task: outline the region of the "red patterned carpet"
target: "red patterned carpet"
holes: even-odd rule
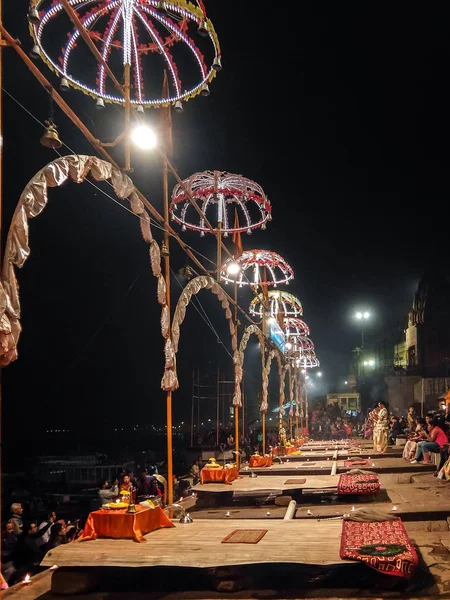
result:
[[[345,495],[356,494],[361,495],[378,493],[380,489],[380,484],[376,474],[341,474],[339,480],[337,487],[337,491],[339,495]]]
[[[418,556],[408,536],[401,520],[371,523],[363,522],[344,521],[341,540],[340,555],[342,559],[349,559],[362,561],[372,568],[384,574],[407,578],[411,578],[418,564]]]

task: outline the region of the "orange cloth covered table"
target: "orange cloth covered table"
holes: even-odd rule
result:
[[[96,539],[97,537],[118,538],[131,538],[139,542],[146,542],[144,535],[150,532],[163,527],[174,527],[174,525],[165,514],[159,505],[153,509],[140,507],[142,506],[136,504],[137,513],[127,513],[125,509],[118,510],[110,509],[103,509],[91,512],[88,517],[82,534],[77,541],[84,541]]]
[[[224,468],[218,469],[217,468],[213,469],[204,467],[200,472],[201,484],[211,482],[231,484],[232,481],[238,478],[238,472],[237,468],[223,469]]]
[[[251,468],[258,467],[269,467],[273,465],[273,461],[271,457],[257,456],[252,456],[249,460],[249,465]]]
[[[294,453],[296,452],[300,452],[300,449],[294,446],[290,446],[292,447],[285,447],[285,455],[289,455]],[[273,456],[277,456],[278,454],[278,447],[274,447],[272,450],[272,454]]]

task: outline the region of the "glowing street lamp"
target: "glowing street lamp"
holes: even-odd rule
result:
[[[241,270],[241,266],[238,262],[234,261],[228,263],[226,268],[228,275],[233,276],[235,276],[239,274]]]
[[[317,372],[317,377],[320,377],[318,378],[322,377],[322,372],[318,371],[320,372]]]
[[[364,322],[368,320],[371,316],[370,312],[366,311],[359,311],[355,313],[355,319],[360,322],[361,322],[361,347],[363,350],[364,346]]]
[[[157,144],[157,138],[153,130],[149,127],[145,125],[139,125],[132,130],[131,135],[131,139],[135,146],[141,149],[146,150],[154,149]]]

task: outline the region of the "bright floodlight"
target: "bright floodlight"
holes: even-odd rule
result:
[[[370,317],[370,313],[366,311],[366,312],[363,313],[363,315],[364,319],[368,319]]]
[[[364,366],[368,366],[369,362],[367,361],[365,361],[363,362]]]
[[[132,130],[131,138],[134,144],[138,147],[144,150],[153,149],[157,144],[157,140],[156,136],[154,132],[150,127],[143,125],[139,125]]]
[[[317,377],[321,377],[322,376],[322,372],[318,371],[320,372],[317,372]]]
[[[347,385],[348,383],[348,381],[345,381],[344,384]]]
[[[356,315],[355,315],[358,320],[362,319],[363,318],[363,314],[361,312],[357,312]]]
[[[369,366],[374,366],[375,362],[374,360],[369,360],[368,362]]]
[[[228,274],[233,276],[238,274],[241,270],[241,267],[239,263],[232,261],[234,262],[230,262],[227,266],[227,272]]]

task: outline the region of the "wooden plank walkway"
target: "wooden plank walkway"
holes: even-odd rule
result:
[[[149,567],[156,566],[189,567],[195,566],[201,568],[283,562],[308,565],[350,565],[349,561],[342,560],[339,555],[339,543],[330,544],[331,538],[336,541],[340,538],[342,526],[341,521],[323,521],[313,526],[304,520],[253,520],[249,523],[242,520],[225,519],[219,520],[205,520],[196,521],[187,525],[176,523],[176,527],[154,531],[146,536],[147,542],[139,544],[131,540],[120,540],[100,539],[84,542],[76,542],[58,547],[48,553],[42,562],[42,566],[50,566],[56,563],[60,567]],[[268,533],[256,544],[221,544],[222,540],[234,530],[243,528],[266,529]]]

